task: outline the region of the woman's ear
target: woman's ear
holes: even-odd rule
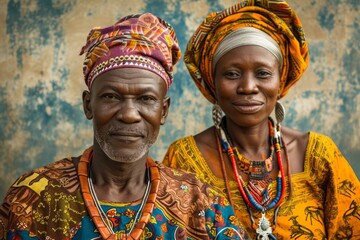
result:
[[[168,113],[170,105],[170,97],[166,96],[163,101],[162,112],[162,114],[160,124],[163,125],[165,124],[167,116],[168,116]]]
[[[277,100],[281,99],[280,98],[280,87],[278,90]]]
[[[91,120],[93,118],[91,106],[90,101],[91,103],[91,93],[89,91],[85,90],[85,92],[84,90],[82,95],[83,103],[83,108],[85,115],[88,120]]]

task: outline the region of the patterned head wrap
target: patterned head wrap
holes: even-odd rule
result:
[[[85,59],[83,65],[83,71],[86,85],[90,89],[95,78],[100,74],[112,69],[124,67],[137,68],[145,69],[159,75],[165,82],[168,89],[173,80],[173,67],[181,57],[181,53],[174,29],[166,22],[158,17],[148,13],[126,16],[111,26],[103,28],[97,27],[91,30],[88,35],[86,44],[81,50],[80,55],[86,53]]]
[[[280,84],[280,98],[285,96],[291,86],[298,81],[308,65],[309,58],[307,41],[300,20],[296,14],[285,1],[275,0],[244,0],[235,5],[220,12],[210,13],[195,32],[188,43],[184,58],[185,63],[195,83],[204,96],[212,103],[216,103],[215,94],[215,88],[213,74],[213,65],[214,55],[217,48],[222,41],[227,35],[240,28],[250,27],[258,29],[264,32],[273,38],[280,48],[283,61],[282,64]]]

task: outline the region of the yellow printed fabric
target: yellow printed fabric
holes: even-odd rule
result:
[[[290,198],[288,191],[278,213],[276,227],[273,232],[277,239],[360,239],[360,183],[354,172],[333,141],[329,137],[310,131],[304,166],[304,172],[291,175],[291,179],[293,187],[293,193]],[[225,183],[223,179],[214,176],[197,147],[193,136],[188,136],[174,142],[169,148],[163,162],[166,165],[196,173],[198,178],[210,184],[218,191],[226,195]],[[235,181],[230,181],[229,184],[236,214],[251,237],[256,240],[256,232],[252,229],[249,215]],[[261,215],[258,211],[252,210],[256,226]],[[274,208],[266,212],[268,219],[273,220]]]

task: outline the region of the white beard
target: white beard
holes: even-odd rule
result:
[[[100,133],[99,131],[95,130],[94,135],[96,140],[103,151],[108,157],[114,161],[120,162],[124,163],[135,162],[145,156],[148,152],[150,148],[155,142],[156,141],[156,137],[152,137],[150,138],[143,144],[138,148],[136,152],[130,155],[128,154],[123,154],[123,151],[116,149],[112,147],[107,138],[108,135],[105,133]]]

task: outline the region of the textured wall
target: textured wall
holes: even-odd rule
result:
[[[90,29],[95,26],[104,26],[112,24],[119,18],[127,14],[149,11],[165,19],[175,27],[183,51],[190,35],[208,12],[222,9],[233,4],[235,0],[220,1],[136,0],[99,1],[87,0],[0,0],[0,147],[0,200],[13,181],[21,174],[30,169],[41,166],[65,156],[76,156],[81,154],[84,148],[92,144],[92,132],[91,123],[86,120],[82,111],[81,94],[85,87],[82,76],[82,57],[77,56]],[[298,13],[302,20],[310,45],[311,64],[308,70],[283,101],[287,110],[285,125],[305,131],[317,131],[331,136],[360,177],[360,140],[359,136],[360,68],[359,42],[360,37],[359,0],[290,0],[290,4]],[[172,98],[171,112],[155,146],[151,152],[156,159],[161,160],[168,144],[177,138],[203,130],[211,124],[210,105],[199,95],[182,62],[178,65],[174,83],[169,93]]]

